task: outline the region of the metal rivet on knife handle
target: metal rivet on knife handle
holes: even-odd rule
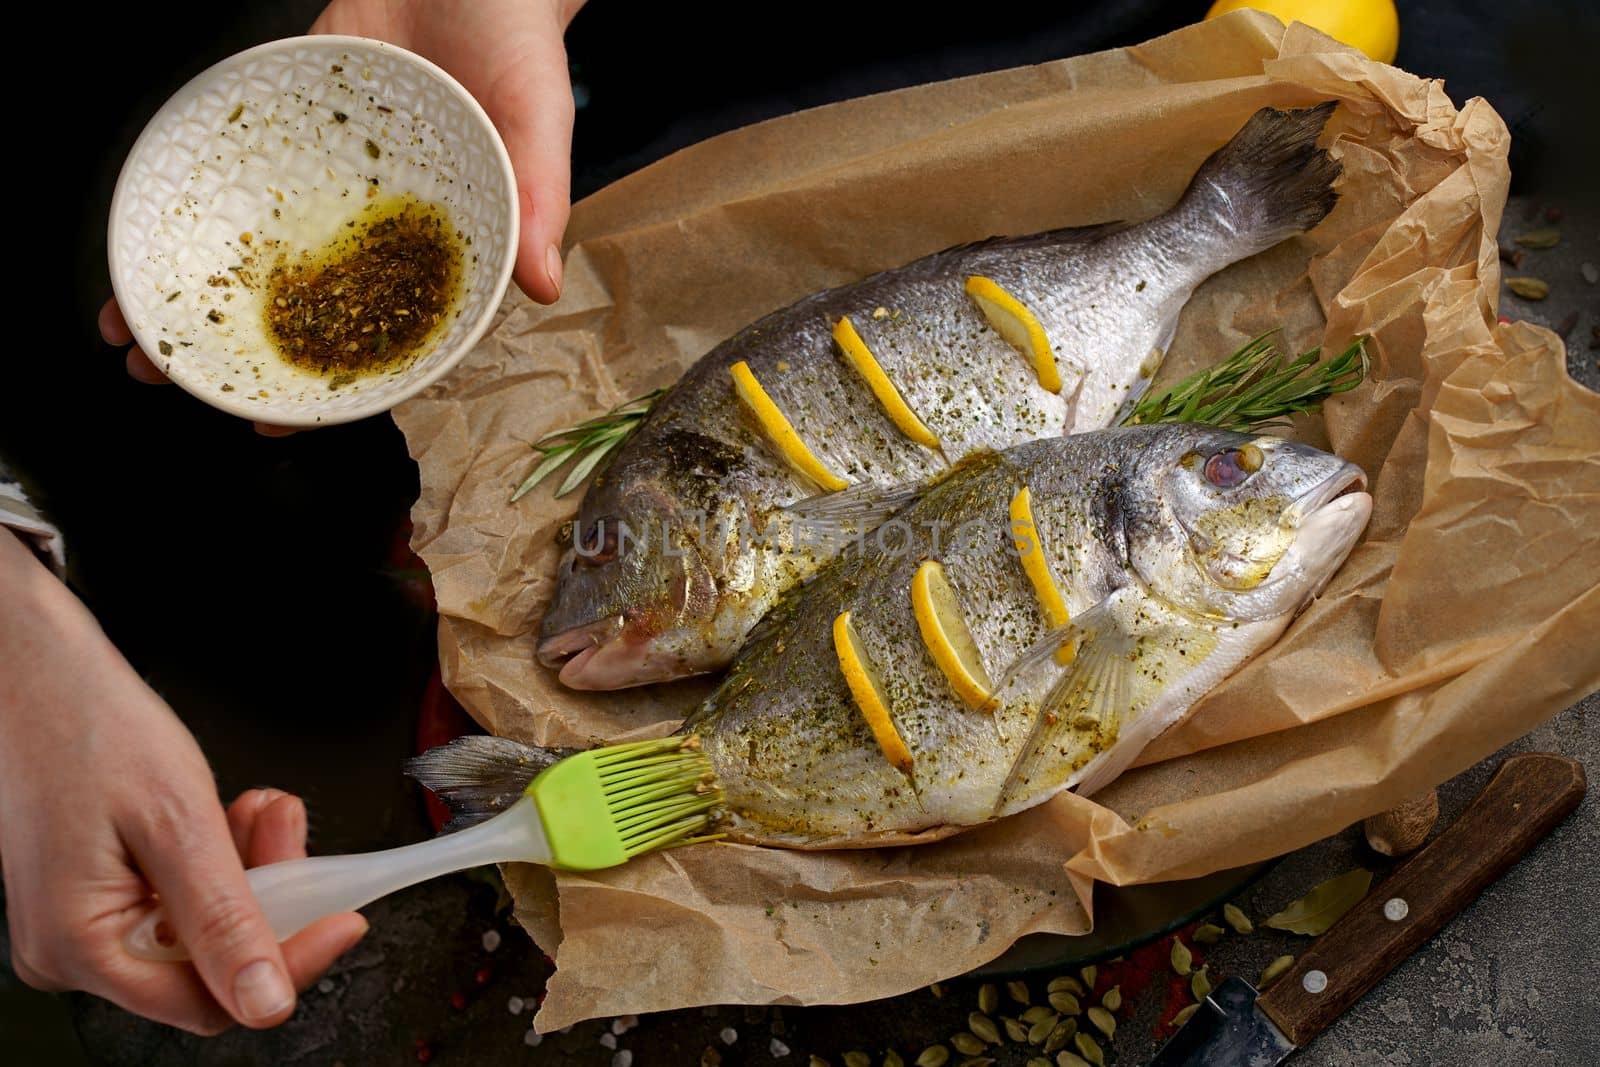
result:
[[[1394,897],[1385,902],[1383,910],[1384,917],[1391,921],[1397,922],[1405,918],[1409,911],[1409,905],[1405,899],[1398,897]]]
[[[1326,973],[1320,970],[1312,970],[1303,975],[1302,986],[1308,993],[1319,994],[1327,988],[1328,980]]]

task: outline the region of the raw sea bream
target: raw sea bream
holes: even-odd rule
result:
[[[572,527],[574,542],[561,560],[555,598],[542,622],[538,657],[574,689],[617,689],[719,669],[730,662],[752,628],[785,593],[817,572],[837,550],[829,539],[801,537],[806,523],[834,520],[847,532],[869,529],[906,501],[907,488],[925,487],[967,460],[1024,442],[1105,428],[1126,411],[1158,368],[1185,302],[1205,278],[1318,223],[1333,208],[1338,165],[1315,143],[1334,104],[1296,111],[1261,110],[1199,168],[1184,196],[1169,211],[1137,224],[1060,230],[957,247],[800,301],[758,321],[704,355],[661,400],[594,478]]]
[[[683,725],[708,755],[726,802],[725,830],[733,839],[789,848],[853,848],[931,841],[1035,805],[1068,788],[1088,794],[1118,776],[1154,737],[1181,719],[1199,698],[1272,643],[1339,568],[1366,526],[1372,506],[1360,468],[1304,444],[1186,424],[1104,430],[1031,442],[965,463],[788,598],[754,632],[721,685]],[[503,738],[468,737],[418,758],[412,773],[469,816],[499,810],[555,754]]]

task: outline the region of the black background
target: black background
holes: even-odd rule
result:
[[[431,645],[384,565],[394,532],[416,494],[416,470],[387,417],[273,440],[171,388],[147,388],[126,377],[120,353],[99,342],[94,315],[109,292],[104,253],[105,217],[119,165],[145,121],[177,87],[209,64],[253,43],[302,31],[321,5],[175,3],[123,5],[105,13],[34,11],[43,21],[11,36],[8,265],[3,271],[12,336],[0,361],[0,454],[20,468],[67,531],[75,584],[119,646],[179,710],[214,763],[224,796],[264,783],[302,793],[311,807],[314,846],[327,851],[369,849],[414,839],[426,833],[413,790],[395,771],[412,746],[416,693],[430,666]],[[668,4],[597,0],[573,23],[568,46],[580,98],[574,154],[575,198],[699,138],[780,113],[876,91],[1136,42],[1198,19],[1204,3],[962,5],[940,15],[928,4]],[[1515,181],[1591,198],[1596,173],[1596,39],[1591,4],[1403,1],[1400,67],[1445,79],[1453,100],[1485,94],[1513,126]],[[66,794],[94,783],[61,783]]]

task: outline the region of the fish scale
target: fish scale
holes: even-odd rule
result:
[[[1183,198],[1167,213],[1130,225],[1065,229],[958,246],[777,310],[706,353],[664,396],[595,478],[576,517],[574,545],[559,566],[555,598],[542,622],[538,657],[576,689],[613,689],[720,669],[774,602],[825,564],[834,550],[797,551],[786,530],[823,485],[839,479],[856,491],[831,511],[853,534],[869,529],[893,509],[883,501],[900,487],[929,483],[977,456],[1029,441],[1107,427],[1147,385],[1173,335],[1182,306],[1205,277],[1315,224],[1332,208],[1338,166],[1314,144],[1332,104],[1302,111],[1261,110],[1201,167]],[[1062,374],[1060,394],[1041,386],[1033,355],[1009,344],[965,291],[968,278],[987,278],[1037,322]],[[935,449],[906,436],[833,338],[834,327],[847,316],[890,386],[939,441]],[[777,410],[764,412],[735,392],[732,372],[740,363]],[[783,430],[784,421],[823,470],[804,475]],[[655,534],[612,552],[605,525]],[[687,440],[704,442],[693,454],[730,457],[690,467],[677,458]]]

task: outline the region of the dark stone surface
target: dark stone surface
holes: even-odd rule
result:
[[[402,592],[382,573],[389,530],[415,493],[415,474],[393,425],[382,419],[271,442],[180,394],[131,384],[93,335],[92,314],[105,293],[103,220],[117,166],[144,120],[177,85],[216,58],[307,24],[319,2],[212,6],[183,1],[99,16],[98,34],[73,27],[86,71],[115,71],[117,89],[54,134],[54,193],[81,233],[58,270],[77,284],[50,288],[41,315],[65,324],[49,357],[17,361],[1,386],[38,401],[0,421],[0,446],[34,473],[68,524],[78,564],[73,578],[119,644],[196,730],[228,795],[266,781],[308,796],[318,851],[362,851],[417,839],[429,832],[413,789],[393,772],[412,747],[415,695],[433,652]],[[458,876],[415,888],[367,908],[374,929],[279,1030],[202,1041],[141,1021],[90,997],[54,997],[26,990],[0,965],[0,1064],[358,1064],[416,1062],[419,1038],[439,1064],[611,1064],[600,1020],[526,1047],[529,1013],[510,1014],[509,997],[537,998],[549,966],[496,907],[493,888]],[[616,0],[596,0],[573,28],[574,77],[588,95],[574,153],[579,195],[682,145],[748,121],[847,96],[1139,40],[1196,18],[1204,3],[1096,5],[1086,13],[1013,9],[1014,19],[943,20],[837,4],[812,7],[782,56],[762,47],[712,47],[675,14],[625,15]],[[1574,1065],[1600,1062],[1592,1021],[1597,839],[1593,800],[1297,1059],[1325,1065]],[[1600,233],[1592,191],[1593,105],[1563,119],[1563,100],[1580,100],[1576,64],[1596,55],[1572,3],[1516,4],[1402,2],[1402,67],[1447,75],[1454,99],[1486,92],[1512,123],[1528,194],[1507,209],[1505,235],[1540,224],[1547,198],[1566,210],[1561,247],[1529,256],[1518,272],[1546,278],[1553,292],[1542,305],[1503,297],[1502,313],[1557,327],[1573,312],[1568,368],[1593,389],[1600,382],[1592,336],[1600,290],[1580,278],[1581,261],[1600,263]],[[641,1064],[695,1064],[708,1043],[730,1064],[803,1064],[813,1051],[838,1066],[846,1049],[916,1051],[963,1028],[978,987],[954,982],[940,999],[924,991],[877,1004],[807,1009],[701,1008],[649,1017],[617,1040]],[[1240,900],[1257,919],[1358,861],[1380,869],[1353,829],[1289,856]],[[1155,1046],[1154,1025],[1180,994],[1158,968],[1117,1033],[1114,1063],[1137,1063]],[[1560,752],[1598,765],[1593,696],[1511,747]],[[1265,962],[1305,941],[1267,931],[1211,947],[1212,973],[1255,977]],[[1446,820],[1474,794],[1498,760],[1485,761],[1441,790]],[[278,655],[241,690],[237,669],[263,647]],[[744,28],[745,8],[729,5],[725,29]],[[774,1035],[794,1051],[780,1060],[769,1055]],[[999,1062],[1022,1065],[1024,1050],[1010,1045]],[[490,927],[504,936],[494,953],[481,940]],[[1119,968],[1165,952],[1159,943]],[[727,1026],[739,1033],[730,1047],[716,1036]]]

